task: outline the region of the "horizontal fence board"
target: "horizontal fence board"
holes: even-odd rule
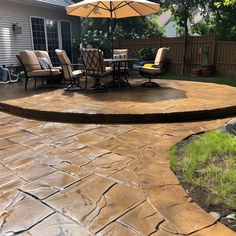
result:
[[[191,74],[192,69],[200,68],[204,61],[203,51],[208,49],[209,59],[209,63],[215,65],[215,71],[217,75],[235,77],[236,79],[236,42],[221,41],[217,41],[214,36],[189,36],[189,41],[187,53],[186,73]],[[180,74],[181,68],[181,64],[183,56],[184,50],[184,37],[167,38],[163,37],[156,37],[158,38],[142,39],[123,39],[117,40],[116,44],[120,48],[128,48],[130,56],[137,56],[140,49],[149,47],[153,48],[157,51],[161,47],[169,47],[170,49],[168,56],[170,61],[169,69],[171,73]]]

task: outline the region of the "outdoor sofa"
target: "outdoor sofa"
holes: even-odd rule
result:
[[[58,68],[51,67],[49,63],[44,63],[45,67],[43,69],[42,64],[41,65],[39,59],[34,51],[26,50],[22,51],[24,52],[20,52],[20,55],[17,55],[17,57],[21,64],[24,70],[25,74],[25,90],[27,90],[27,87],[29,79],[35,79],[35,86],[36,88],[37,79],[42,79],[42,84],[43,86],[44,79],[48,79],[49,81],[55,77],[59,77],[61,74],[60,69]],[[45,58],[43,61],[46,62]]]

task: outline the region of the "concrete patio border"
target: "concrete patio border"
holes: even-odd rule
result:
[[[96,114],[84,113],[64,112],[46,111],[34,109],[30,109],[12,105],[4,103],[0,103],[0,107],[1,111],[14,115],[19,116],[25,118],[38,120],[55,122],[72,123],[90,124],[95,123],[104,124],[125,123],[123,124],[148,123],[156,123],[181,122],[209,120],[230,117],[236,115],[236,105],[234,106],[227,107],[209,110],[189,111],[176,112],[168,113],[158,113],[136,114],[104,114],[98,113]]]

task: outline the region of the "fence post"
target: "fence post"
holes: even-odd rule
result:
[[[213,63],[211,64],[215,65],[216,61],[216,34],[214,34],[213,37]]]

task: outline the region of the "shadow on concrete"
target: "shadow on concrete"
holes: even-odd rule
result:
[[[114,89],[111,90],[105,93],[99,93],[83,92],[84,95],[96,101],[115,102],[132,102],[149,103],[153,103],[159,101],[172,100],[183,99],[187,97],[186,95],[186,91],[176,89],[165,85],[158,88],[147,88],[141,87],[141,83],[139,84],[132,84],[133,89],[128,88]],[[61,95],[68,97],[73,97],[74,92],[65,92]]]

